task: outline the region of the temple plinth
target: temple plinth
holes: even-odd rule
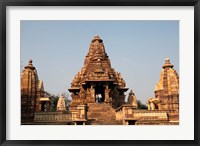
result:
[[[67,90],[71,91],[72,102],[70,106],[72,108],[82,104],[86,104],[93,103],[97,102],[97,97],[100,95],[102,98],[101,102],[102,102],[106,103],[110,105],[114,108],[118,108],[119,107],[123,104],[125,103],[125,97],[124,93],[129,89],[127,87],[126,89],[126,84],[122,77],[120,73],[115,71],[115,69],[111,67],[110,59],[105,50],[104,43],[103,45],[103,41],[97,34],[92,40],[89,48],[89,52],[87,54],[85,58],[84,65],[80,71],[76,74],[71,84],[71,88]]]

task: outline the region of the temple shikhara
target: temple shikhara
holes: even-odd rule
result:
[[[161,69],[160,80],[155,85],[154,94],[155,92],[155,97],[149,97],[146,103],[148,108],[142,108],[138,101],[135,94],[132,89],[129,93],[125,93],[129,90],[120,72],[118,72],[111,66],[111,62],[107,53],[102,39],[97,34],[92,40],[90,44],[88,53],[86,54],[83,66],[77,73],[72,80],[71,85],[68,89],[72,99],[68,108],[67,108],[65,99],[62,94],[57,101],[56,105],[54,105],[53,97],[49,95],[45,94],[44,88],[42,80],[39,80],[36,69],[33,65],[31,59],[28,64],[24,69],[21,76],[21,124],[53,124],[76,125],[179,125],[179,76],[171,63],[169,58],[165,58],[164,64]],[[54,111],[52,106],[53,106],[58,107]],[[127,102],[126,99],[126,94],[128,94]]]
[[[72,99],[71,108],[78,105],[82,104],[86,104],[95,103],[96,101],[96,95],[99,94],[103,97],[101,102],[103,102],[107,104],[116,109],[125,103],[125,96],[124,92],[125,92],[129,89],[125,87],[127,85],[126,84],[121,75],[119,72],[115,71],[115,69],[111,67],[110,59],[105,50],[104,43],[103,45],[103,41],[97,34],[93,39],[90,45],[88,54],[86,55],[84,63],[84,67],[77,73],[72,82],[71,87],[69,90],[72,94]]]
[[[44,91],[43,81],[41,80],[39,80],[36,68],[34,67],[32,63],[33,62],[30,58],[28,65],[26,66],[25,67],[21,74],[21,119],[22,123],[27,121],[31,121],[35,118],[34,117],[35,112],[44,111],[51,111],[51,97],[47,95],[46,94]]]

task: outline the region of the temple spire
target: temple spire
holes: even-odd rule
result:
[[[108,61],[109,59],[105,50],[104,43],[103,45],[103,40],[97,35],[95,35],[90,44],[89,51],[87,55],[86,56],[84,63],[84,65],[88,65],[91,61]]]
[[[57,104],[57,111],[66,111],[66,104],[65,99],[63,95],[63,93],[62,93],[59,98]]]
[[[126,102],[134,107],[134,108],[138,108],[137,99],[133,91],[131,90],[128,97],[128,102]]]

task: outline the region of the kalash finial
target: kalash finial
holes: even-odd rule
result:
[[[32,63],[33,62],[32,59],[30,59],[28,65],[24,67],[26,68],[33,69],[35,69],[35,68]]]
[[[101,43],[104,41],[98,36],[100,35],[96,34],[94,38],[93,37],[92,42],[95,42],[97,40]]]
[[[32,65],[32,61],[33,62],[31,58],[29,61],[29,65]]]
[[[163,68],[170,67],[171,69],[174,65],[173,66],[170,62],[170,58],[167,57],[165,60],[165,65],[164,63]]]
[[[171,60],[167,57],[165,60],[165,64],[171,64],[170,61]]]
[[[131,90],[129,94],[131,94],[135,95],[132,89]]]

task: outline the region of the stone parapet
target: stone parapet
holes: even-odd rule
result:
[[[155,111],[154,109],[154,111],[142,110],[133,110],[133,118],[137,119],[138,120],[168,120],[168,116],[166,111],[159,110]],[[128,116],[130,115],[126,114],[125,117],[125,119],[128,119]]]
[[[134,107],[130,105],[124,105],[116,109],[116,120],[121,120],[123,121],[123,125],[129,125],[130,123],[135,125],[136,124],[140,124],[144,122],[145,123],[150,123],[155,124],[161,122],[159,123],[164,124],[169,123],[169,120],[168,111],[162,110],[154,110],[152,111],[148,110],[134,109]]]

